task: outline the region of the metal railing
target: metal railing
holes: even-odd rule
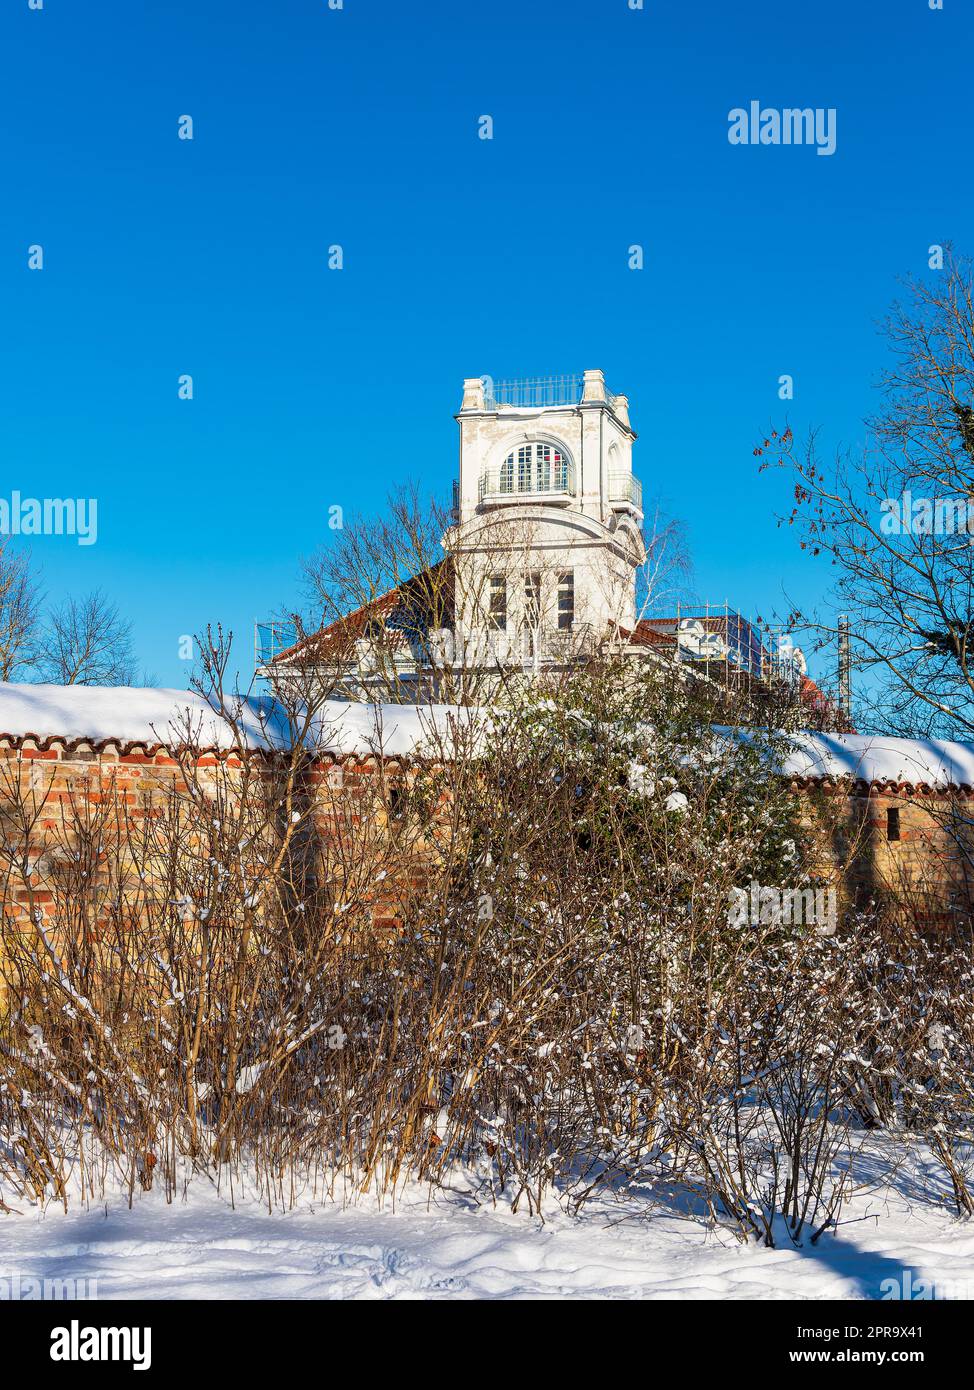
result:
[[[454,661],[471,669],[484,666],[532,663],[539,660],[563,662],[591,653],[595,645],[595,631],[590,623],[576,623],[571,629],[560,629],[545,627],[512,628],[508,631],[479,629],[467,634],[465,638],[450,644]]]
[[[621,501],[632,503],[638,510],[642,511],[642,488],[641,483],[633,474],[626,472],[610,472],[608,480],[610,502]]]
[[[484,380],[485,404],[489,410],[501,405],[520,407],[539,407],[577,404],[581,400],[584,379],[579,373],[532,378],[511,379],[496,381],[489,377]]]
[[[588,623],[577,623],[568,629],[546,628],[524,630],[521,634],[521,653],[525,660],[565,661],[591,653],[595,645],[595,634],[593,626]]]
[[[483,471],[479,481],[479,499],[482,503],[486,497],[513,497],[558,495],[575,496],[577,491],[575,464],[564,456],[560,461],[540,465],[537,460],[529,469],[503,465]]]
[[[298,632],[295,624],[279,621],[255,623],[255,665],[258,669],[266,666],[274,660],[279,654],[295,644],[298,639]]]
[[[489,376],[483,377],[485,405],[486,409],[492,410],[500,406],[527,408],[538,408],[575,405],[581,402],[584,392],[584,377],[580,374],[563,374],[542,377],[495,380]],[[605,387],[605,399],[610,406],[615,402],[616,396]]]

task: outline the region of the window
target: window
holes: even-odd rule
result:
[[[887,841],[900,841],[900,812],[898,808],[891,808],[887,810]]]
[[[540,625],[541,611],[541,573],[533,572],[525,575],[525,600],[524,611],[525,627],[535,629]]]
[[[553,491],[569,491],[568,460],[560,450],[554,449],[553,454],[553,474],[552,487]]]
[[[490,592],[489,596],[490,610],[490,625],[495,629],[503,631],[507,626],[507,589],[505,576],[495,575],[490,577]]]
[[[523,446],[518,449],[518,480],[517,487],[519,492],[529,492],[533,489],[531,485],[532,471],[532,446]]]
[[[574,592],[574,572],[570,571],[559,575],[558,582],[558,630],[568,630],[572,628],[574,620],[575,601]]]
[[[522,444],[506,458],[500,469],[499,492],[504,493],[567,492],[572,490],[572,481],[567,457],[561,449],[550,443]]]
[[[550,445],[540,443],[536,448],[536,491],[551,491],[551,481],[552,449]]]

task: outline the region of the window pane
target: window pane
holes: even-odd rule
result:
[[[537,491],[549,491],[551,487],[551,446],[544,444],[536,445],[537,453]]]
[[[532,626],[536,626],[540,619],[541,601],[541,576],[537,573],[531,573],[525,576],[525,621]]]
[[[558,629],[565,630],[572,628],[574,617],[574,572],[567,572],[559,575],[558,588]]]
[[[491,625],[496,629],[505,630],[507,623],[507,610],[506,581],[503,576],[492,576],[490,582],[490,615]]]
[[[530,492],[532,484],[531,475],[532,453],[531,446],[522,446],[518,451],[518,491]]]

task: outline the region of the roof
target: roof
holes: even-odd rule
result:
[[[110,744],[120,747],[173,748],[191,746],[201,751],[229,749],[239,746],[230,723],[199,693],[167,688],[106,687],[0,683],[0,741],[17,744],[29,739],[46,748],[53,740],[73,745],[83,742],[99,750]],[[429,707],[329,701],[320,705],[306,741],[318,753],[395,756],[418,753],[424,746],[436,747],[469,718],[472,712],[445,706]],[[268,694],[227,698],[245,749],[270,751],[292,746],[297,731],[284,706]]]
[[[631,631],[621,626],[618,630],[620,637],[636,646],[676,648],[676,635],[663,633],[654,628],[649,621],[644,618],[639,619]]]
[[[834,781],[847,780],[881,789],[897,790],[953,788],[974,791],[974,744],[929,738],[902,738],[884,735],[803,733],[794,736],[794,750],[785,760],[783,771],[798,781]]]
[[[425,622],[431,625],[434,613],[439,624],[445,623],[452,594],[447,559],[435,564],[347,614],[302,637],[298,641],[275,655],[269,665],[285,666],[298,661],[310,660],[316,663],[339,663],[353,657],[355,642],[365,637],[379,625],[382,631],[382,649],[393,655],[409,651],[409,634]]]
[[[77,744],[173,748],[190,744],[201,749],[228,749],[237,746],[231,727],[201,694],[169,688],[103,687],[0,683],[0,740],[17,744],[29,739],[45,746],[54,741]],[[889,736],[806,732],[791,736],[792,750],[784,759],[781,772],[798,783],[823,782],[863,784],[889,790],[956,788],[974,792],[974,744],[938,739],[908,739]],[[324,701],[313,722],[308,741],[317,752],[399,757],[441,750],[462,728],[469,728],[483,713],[475,707]],[[292,730],[285,707],[269,695],[252,695],[231,701],[246,748],[269,750],[291,746]]]
[[[365,636],[371,624],[381,622],[385,633],[390,634],[386,621],[399,602],[401,591],[394,589],[359,609],[303,637],[274,656],[270,664],[283,666],[298,660],[312,659],[316,662],[342,661],[350,656],[356,641]],[[404,638],[402,633],[395,633],[395,639]]]

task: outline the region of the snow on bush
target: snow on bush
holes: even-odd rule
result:
[[[768,1244],[813,1241],[834,1224],[849,1193],[849,1158],[870,1130],[929,1138],[948,1177],[958,1211],[971,1212],[969,1154],[974,1066],[968,941],[929,943],[876,912],[849,913],[834,937],[778,922],[732,926],[728,895],[749,882],[797,887],[816,883],[817,851],[787,785],[771,771],[783,754],[776,737],[714,738],[711,699],[662,667],[640,679],[610,666],[575,678],[556,697],[516,691],[489,736],[465,743],[453,728],[443,754],[332,789],[322,835],[302,737],[275,759],[199,772],[188,746],[179,783],[135,829],[110,799],[64,811],[62,853],[52,855],[53,913],[0,927],[5,990],[0,1029],[0,1202],[93,1199],[117,1184],[175,1195],[188,1165],[231,1187],[242,1171],[256,1175],[268,1205],[290,1205],[298,1192],[391,1191],[411,1180],[450,1184],[461,1172],[480,1200],[534,1213],[661,1185],[697,1194],[701,1215]],[[39,808],[19,786],[7,789],[8,832],[0,856],[6,891],[35,888],[24,836]]]

